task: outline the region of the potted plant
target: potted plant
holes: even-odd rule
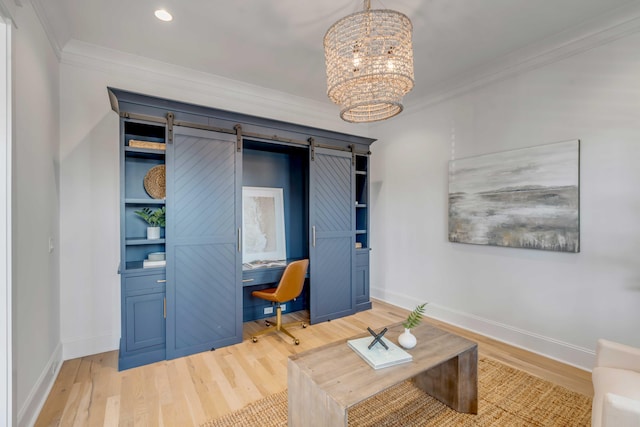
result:
[[[405,329],[403,333],[398,337],[398,341],[401,346],[407,349],[410,349],[416,346],[417,341],[415,336],[411,333],[411,329],[417,327],[421,321],[425,311],[425,307],[427,303],[426,302],[420,305],[419,305],[411,312],[407,318],[402,324]]]
[[[147,207],[141,209],[133,212],[142,218],[142,219],[146,221],[148,225],[147,230],[147,239],[160,239],[160,227],[165,227],[165,219],[166,207],[163,207],[153,210]]]

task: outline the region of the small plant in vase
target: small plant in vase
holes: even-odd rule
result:
[[[160,227],[165,227],[165,219],[166,209],[163,205],[163,207],[153,210],[147,207],[145,207],[139,210],[133,212],[142,218],[142,219],[146,221],[148,225],[147,230],[147,239],[151,240],[160,238]]]
[[[407,318],[402,324],[405,329],[403,333],[398,337],[398,341],[401,346],[407,349],[410,349],[416,346],[417,341],[415,336],[411,332],[411,330],[419,325],[423,317],[425,311],[425,307],[427,303],[426,302],[420,305],[419,305],[411,312]]]

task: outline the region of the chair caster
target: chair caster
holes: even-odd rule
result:
[[[258,341],[258,338],[254,336],[253,338],[252,336],[252,342],[255,343]]]
[[[295,339],[294,342],[295,345],[299,345],[300,343],[299,339]]]
[[[302,326],[303,328],[307,328],[308,325],[305,323],[303,323]]]
[[[267,327],[270,327],[271,325],[270,321],[266,320],[265,323]]]

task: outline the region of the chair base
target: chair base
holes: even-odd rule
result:
[[[285,328],[290,327],[301,326],[306,329],[307,325],[306,322],[301,321],[297,322],[293,322],[282,324],[282,314],[281,307],[278,305],[276,308],[276,325],[269,326],[271,322],[267,320],[266,322],[268,327],[267,328],[255,333],[252,337],[252,340],[255,344],[258,340],[258,336],[274,332],[281,332],[287,335],[293,339],[295,345],[299,345],[300,341]]]

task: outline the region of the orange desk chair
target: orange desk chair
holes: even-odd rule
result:
[[[289,332],[285,327],[300,326],[304,328],[307,326],[305,322],[293,322],[282,325],[282,315],[281,304],[293,300],[299,296],[302,291],[309,262],[308,258],[303,260],[295,261],[287,265],[277,287],[252,292],[252,296],[276,303],[276,324],[272,326],[267,320],[267,328],[256,333],[252,338],[253,343],[258,341],[257,336],[272,332],[280,331],[293,338],[296,345],[299,345],[300,341]]]

